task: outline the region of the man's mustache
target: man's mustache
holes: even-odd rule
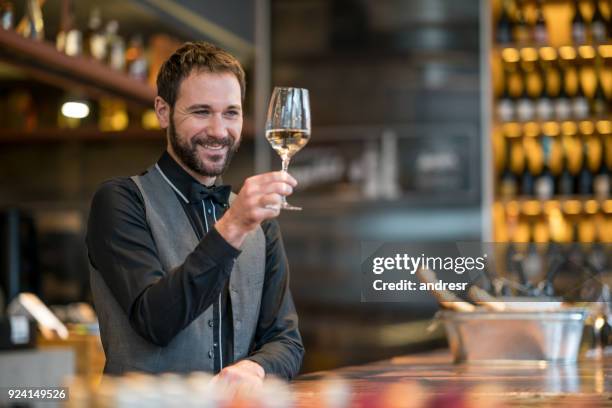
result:
[[[215,143],[224,146],[232,147],[236,141],[233,137],[229,136],[225,138],[219,138],[207,136],[201,136],[199,137],[195,137],[192,141],[192,145],[195,146],[200,145],[204,147],[207,145]]]

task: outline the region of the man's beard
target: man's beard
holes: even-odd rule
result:
[[[168,133],[170,142],[173,150],[183,164],[196,173],[206,177],[216,177],[222,175],[229,165],[233,156],[239,147],[239,141],[237,144],[234,137],[230,134],[225,138],[219,138],[202,135],[194,137],[190,140],[181,140],[175,129],[173,115],[171,111]],[[214,142],[228,147],[225,154],[214,155],[208,162],[203,161],[199,156],[197,151],[198,145],[205,147],[207,143]]]

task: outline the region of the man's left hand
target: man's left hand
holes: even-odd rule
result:
[[[264,369],[258,364],[250,360],[242,360],[234,364],[226,367],[211,380],[222,387],[226,388],[230,395],[235,396],[240,395],[247,396],[262,385],[265,375]]]

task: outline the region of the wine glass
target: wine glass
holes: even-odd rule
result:
[[[282,160],[282,171],[287,172],[291,158],[306,145],[310,138],[310,115],[309,94],[307,89],[287,87],[275,87],[270,101],[265,128],[266,138],[274,150],[278,153]],[[282,196],[281,209],[290,210],[302,210],[302,208],[288,204],[285,196]]]

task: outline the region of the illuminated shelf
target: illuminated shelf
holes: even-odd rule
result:
[[[580,213],[594,214],[600,211],[608,214],[612,214],[612,199],[598,199],[593,196],[558,196],[548,200],[542,200],[532,197],[520,196],[514,199],[507,199],[497,198],[494,204],[499,205],[518,213],[529,215],[537,215],[543,212],[547,212],[553,208],[557,208],[568,214],[582,214]]]
[[[598,54],[604,58],[612,58],[612,42],[603,42],[605,43],[573,45],[565,45],[557,47],[549,45],[526,45],[520,46],[516,44],[498,45],[494,47],[494,53],[499,55],[505,62],[516,62],[520,60],[529,61],[535,61],[539,59],[548,60],[555,60],[560,58],[564,60],[570,60],[574,59],[578,56],[585,59],[592,59]]]
[[[522,122],[517,121],[507,122],[503,122],[495,121],[494,123],[507,137],[536,136],[543,134],[549,136],[582,134],[585,135],[596,133],[605,135],[612,134],[612,121],[608,119],[591,118],[593,119],[575,120],[555,120],[539,121],[541,120]]]

